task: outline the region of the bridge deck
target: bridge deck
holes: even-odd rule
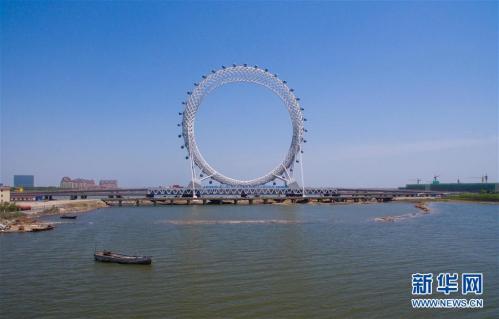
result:
[[[145,197],[154,198],[166,198],[193,197],[193,190],[189,188],[133,188],[129,189],[104,189],[84,190],[66,189],[46,191],[37,191],[11,192],[11,200],[33,200],[37,198],[46,199],[51,199],[54,197],[68,197],[72,199],[92,197],[105,198],[131,198],[136,197],[141,198]],[[254,198],[259,197],[279,198],[286,197],[303,197],[302,189],[292,189],[280,187],[231,188],[225,187],[203,187],[205,188],[195,189],[194,193],[197,197],[214,198],[237,198],[250,197]],[[341,188],[315,187],[307,187],[305,190],[305,197],[330,198],[328,197],[347,196],[376,197],[389,196],[393,197],[400,196],[410,196],[412,197],[421,195],[430,196],[434,196],[441,195],[441,192],[414,190],[388,189],[363,189]]]

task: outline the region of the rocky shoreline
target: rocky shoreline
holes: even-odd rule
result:
[[[55,227],[52,223],[42,222],[37,219],[42,216],[61,215],[71,213],[82,213],[92,211],[99,208],[108,207],[102,200],[88,200],[70,201],[35,202],[29,202],[19,203],[19,206],[26,208],[29,207],[29,209],[18,213],[19,216],[7,219],[0,219],[0,233],[10,233],[33,232],[52,230]]]
[[[45,231],[54,229],[53,225],[49,223],[39,222],[35,219],[28,217],[22,217],[17,219],[8,221],[4,220],[0,223],[0,233],[9,233],[30,232],[34,232]]]
[[[388,216],[379,217],[372,219],[376,222],[394,222],[407,219],[410,218],[415,217],[421,214],[429,214],[430,212],[430,208],[428,207],[426,202],[416,202],[414,206],[416,208],[420,210],[421,212],[420,214],[414,213],[398,215]]]
[[[95,199],[97,200],[90,200],[68,201],[56,201],[52,203],[51,207],[38,211],[33,212],[32,216],[40,217],[43,216],[56,215],[72,213],[82,213],[92,211],[96,209],[108,207],[108,206],[105,202]]]
[[[425,202],[421,202],[417,203],[413,206],[423,211],[424,214],[428,214],[430,211],[430,210],[426,204]]]

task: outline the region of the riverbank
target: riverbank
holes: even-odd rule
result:
[[[16,203],[19,207],[30,208],[22,212],[33,217],[71,213],[81,213],[91,211],[100,208],[108,207],[102,200],[98,199],[83,199],[81,200],[58,200],[38,202],[18,202]]]
[[[12,210],[6,211],[4,210],[0,212],[0,233],[28,232],[34,232],[39,231],[50,230],[54,228],[52,224],[46,223],[42,223],[38,222],[35,218],[31,217],[27,214],[18,210]],[[11,209],[16,209],[16,206],[10,206]]]
[[[53,224],[37,221],[40,216],[74,213],[81,213],[91,211],[100,208],[108,207],[103,201],[95,199],[90,199],[88,200],[59,200],[44,202],[16,202],[17,207],[22,207],[23,211],[19,211],[6,213],[0,216],[0,232],[6,233],[21,232],[32,232],[50,230],[54,228]]]
[[[2,220],[0,224],[0,233],[8,233],[31,232],[37,232],[50,230],[54,229],[54,225],[50,224],[51,223],[40,222],[34,219],[29,217],[24,216],[13,220]]]
[[[499,203],[499,193],[462,193],[464,194],[452,195],[445,198],[449,200],[467,201],[478,202]]]
[[[421,201],[428,202],[465,202],[483,204],[490,204],[495,205],[499,204],[499,194],[482,194],[468,193],[466,194],[451,195],[444,197],[439,198],[427,197],[397,197],[393,199],[393,201],[400,202],[416,203]]]

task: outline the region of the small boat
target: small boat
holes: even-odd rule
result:
[[[77,215],[63,215],[59,217],[62,219],[76,219],[77,217]]]
[[[32,232],[38,232],[50,230],[54,229],[54,226],[50,224],[46,224],[48,225],[37,225],[37,226],[32,228],[31,231]]]
[[[114,253],[110,251],[98,251],[94,253],[94,257],[96,261],[105,262],[117,263],[124,264],[136,264],[149,265],[152,261],[152,257],[148,256],[131,256],[122,254]]]

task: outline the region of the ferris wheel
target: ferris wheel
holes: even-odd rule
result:
[[[254,187],[271,183],[275,184],[275,180],[281,180],[287,186],[291,188],[300,188],[294,177],[294,164],[299,164],[301,174],[301,183],[303,188],[303,145],[306,141],[303,134],[307,131],[304,126],[305,119],[303,113],[303,109],[299,103],[300,99],[295,96],[293,89],[288,86],[286,81],[279,79],[277,75],[257,66],[239,65],[234,65],[227,67],[223,66],[218,70],[213,70],[207,75],[203,75],[200,83],[194,83],[194,90],[187,92],[187,100],[181,103],[185,106],[184,111],[179,113],[182,117],[182,123],[178,124],[183,131],[177,136],[185,141],[181,148],[187,150],[186,159],[190,160],[191,182],[189,187],[194,188],[199,187],[204,180],[216,181],[223,185],[235,187]],[[218,88],[229,83],[245,83],[256,84],[268,89],[278,96],[288,111],[292,125],[291,143],[287,153],[281,163],[270,171],[260,177],[249,180],[240,180],[224,175],[211,166],[204,158],[200,152],[196,140],[194,128],[195,124],[195,116],[205,97]],[[199,174],[195,172],[197,167]]]

